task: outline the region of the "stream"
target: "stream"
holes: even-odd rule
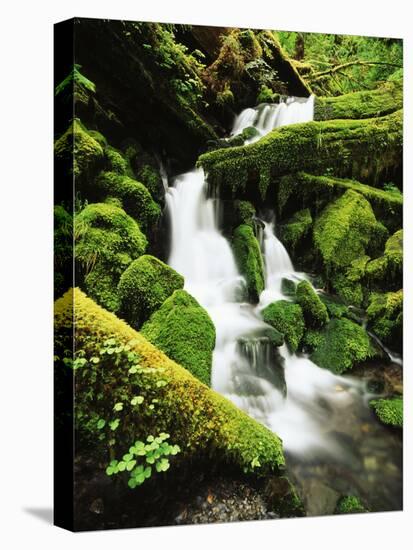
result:
[[[379,423],[367,403],[374,396],[368,392],[366,381],[361,377],[336,375],[315,365],[305,354],[291,354],[285,345],[275,350],[268,335],[272,329],[262,319],[260,311],[274,300],[286,299],[281,290],[282,277],[298,280],[308,277],[304,274],[296,272],[288,253],[275,234],[274,214],[270,212],[260,223],[262,234],[257,236],[261,244],[265,268],[265,288],[256,307],[245,301],[245,282],[238,270],[230,245],[219,227],[219,200],[208,198],[206,177],[202,169],[195,169],[173,179],[171,187],[166,185],[166,202],[171,230],[171,250],[168,264],[185,277],[185,288],[208,312],[216,327],[216,346],[213,354],[212,387],[282,438],[289,472],[299,490],[309,515],[332,514],[340,494],[353,494],[367,501],[372,511],[402,509],[402,444],[400,435]],[[246,109],[235,119],[232,136],[253,125],[259,132],[250,144],[278,126],[313,120],[314,97],[305,99],[288,98],[279,104],[265,104],[253,109]],[[393,362],[400,368],[399,358]]]

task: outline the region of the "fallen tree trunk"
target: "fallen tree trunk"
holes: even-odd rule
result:
[[[265,200],[269,186],[277,177],[301,171],[309,171],[322,176],[327,171],[338,177],[350,177],[376,186],[382,175],[395,179],[402,161],[402,110],[383,117],[361,120],[343,120],[312,122],[281,127],[273,131],[257,142],[250,145],[219,150],[204,154],[199,158],[198,165],[205,169],[210,184],[223,196],[249,199],[254,201]]]
[[[403,91],[401,83],[397,82],[393,83],[388,83],[383,87],[373,90],[363,91],[350,93],[335,97],[316,97],[315,101],[314,116],[314,120],[349,119],[362,119],[387,115],[402,108],[403,106]]]

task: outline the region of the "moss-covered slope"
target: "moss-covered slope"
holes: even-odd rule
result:
[[[152,433],[167,432],[173,442],[179,444],[185,456],[202,455],[227,462],[247,471],[256,471],[260,473],[276,472],[285,465],[281,440],[272,432],[242,412],[226,399],[200,382],[184,368],[175,363],[124,322],[96,304],[76,288],[55,303],[56,355],[60,360],[56,366],[58,379],[63,375],[72,354],[73,309],[76,317],[75,333],[78,355],[85,359],[78,370],[68,372],[68,376],[74,375],[76,396],[76,413],[82,411],[81,423],[77,422],[77,438],[80,448],[90,440],[93,444],[95,456],[107,461],[107,448],[99,442],[98,419],[108,417],[117,420],[116,429],[113,433],[115,451],[120,455],[137,439],[141,439]],[[100,361],[91,358],[99,358],[100,352],[108,340],[113,343],[112,353],[115,358],[109,368],[101,370]],[[145,402],[154,404],[153,409],[127,405],[135,395],[141,395]],[[128,345],[127,360],[116,361],[117,351]],[[115,412],[112,407],[119,401],[126,403],[121,411]],[[135,368],[130,371],[129,359],[134,361]],[[68,361],[61,361],[66,356]]]
[[[183,290],[176,290],[149,319],[142,327],[141,332],[148,340],[172,359],[187,369],[203,383],[210,385],[211,379],[212,355],[215,344],[215,328],[208,314],[190,294]]]

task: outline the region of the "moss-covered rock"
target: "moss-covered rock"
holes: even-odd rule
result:
[[[351,264],[351,262],[365,255],[370,244],[375,247],[379,246],[386,236],[387,232],[383,225],[377,222],[370,204],[362,195],[352,190],[348,190],[338,199],[327,206],[315,221],[314,228],[314,243],[321,255],[327,269],[342,268]]]
[[[106,160],[107,160],[109,171],[117,174],[121,176],[126,176],[133,177],[133,173],[128,160],[120,151],[110,146],[106,146],[104,150]]]
[[[101,308],[76,288],[55,303],[56,355],[59,359],[56,368],[57,376],[61,378],[66,370],[70,379],[74,379],[76,397],[75,414],[78,451],[85,443],[89,445],[88,454],[96,457],[95,464],[106,464],[110,461],[108,443],[100,441],[99,419],[118,420],[116,431],[107,430],[115,440],[114,452],[121,456],[138,439],[145,440],[148,435],[164,432],[170,434],[170,440],[181,447],[181,458],[187,459],[197,455],[208,458],[218,464],[228,463],[239,469],[260,474],[279,471],[285,463],[280,439],[268,429],[241,411],[225,398],[198,381],[192,374],[169,358],[123,321]],[[73,307],[76,313],[76,348],[86,360],[81,369],[73,371],[68,364],[73,356]],[[115,346],[110,349],[116,358],[103,369],[100,361],[96,361],[108,340]],[[134,406],[130,402],[137,394],[144,398],[143,405]],[[116,402],[123,402],[123,411],[114,412],[113,407]],[[149,403],[154,405],[150,411]],[[66,356],[67,361],[61,361]]]
[[[252,228],[248,225],[244,224],[235,229],[232,244],[235,257],[238,267],[241,273],[245,278],[247,286],[248,296],[251,302],[258,302],[259,296],[264,289],[265,285],[264,276],[264,265],[259,244],[255,236]]]
[[[122,313],[128,322],[133,326],[139,326],[151,316],[175,290],[183,289],[184,283],[184,279],[180,274],[157,258],[149,255],[143,255],[135,261],[125,270],[120,279],[118,287],[119,296],[121,301],[121,309]]]
[[[370,297],[369,304],[367,310],[367,315],[369,328],[376,334],[381,341],[387,345],[401,349],[402,345],[403,315],[403,289],[396,292],[380,293],[372,293]]]
[[[152,198],[149,192],[143,184],[127,176],[117,174],[114,172],[102,172],[96,180],[96,187],[105,193],[107,196],[119,198],[122,202],[123,207],[128,214],[138,221],[141,228],[145,231],[152,229],[159,219],[161,211],[159,206]]]
[[[335,97],[316,97],[314,107],[314,120],[347,119],[362,119],[387,115],[403,107],[403,91],[401,82],[387,82],[386,85],[373,90],[366,90],[345,94]]]
[[[403,230],[399,230],[392,235],[387,241],[385,247],[384,254],[381,256],[368,262],[365,269],[365,274],[370,283],[377,284],[382,288],[391,289],[397,289],[402,285],[403,267]]]
[[[235,213],[235,221],[237,225],[250,225],[252,228],[254,223],[254,218],[256,214],[255,206],[249,201],[244,201],[238,200],[233,202],[233,206]]]
[[[56,298],[61,296],[73,283],[72,279],[73,261],[73,216],[61,205],[54,206],[54,292]]]
[[[74,119],[64,134],[56,141],[54,146],[55,158],[67,165],[75,177],[86,176],[103,160],[104,153],[102,147],[99,142],[94,139],[83,125],[78,119]]]
[[[379,420],[384,424],[396,427],[403,427],[403,397],[395,397],[390,399],[385,399],[371,400],[370,405],[374,410]]]
[[[267,306],[262,312],[262,314],[264,321],[284,335],[285,340],[293,352],[297,350],[303,336],[305,327],[303,313],[301,308],[299,305],[286,300],[280,300]]]
[[[190,294],[183,290],[176,290],[142,326],[141,333],[152,343],[169,357],[187,369],[203,383],[210,385],[211,377],[212,355],[215,344],[215,328],[208,314]]]
[[[100,304],[111,311],[118,311],[119,301],[117,286],[121,275],[131,262],[145,252],[147,245],[147,239],[140,229],[138,223],[123,210],[115,205],[103,203],[97,203],[86,206],[80,213],[75,216],[75,258],[77,271],[80,278],[79,284]]]
[[[402,146],[402,110],[383,117],[363,120],[342,120],[304,123],[285,126],[274,130],[254,144],[215,151],[203,154],[197,162],[205,169],[210,183],[221,191],[240,199],[245,197],[255,189],[259,189],[261,197],[266,197],[269,186],[275,177],[302,171],[308,171],[321,174],[331,169],[337,177],[350,177],[370,182],[377,182],[384,170],[388,172],[400,166]]]
[[[367,333],[362,327],[350,320],[345,318],[332,319],[322,331],[315,332],[310,335],[311,339],[306,336],[306,344],[314,348],[310,357],[312,361],[321,367],[326,368],[337,374],[340,374],[376,356],[377,352],[372,343]]]
[[[290,220],[280,226],[280,235],[281,239],[288,249],[293,252],[297,247],[300,242],[310,231],[313,222],[310,210],[306,208],[295,213]]]
[[[329,320],[327,309],[324,303],[322,302],[310,283],[304,279],[297,285],[296,294],[296,301],[301,306],[306,324],[309,327],[323,327]]]
[[[295,298],[297,283],[291,279],[286,278],[282,278],[281,285],[281,290],[284,295],[290,297]]]
[[[338,501],[337,506],[335,513],[338,514],[345,514],[364,513],[370,511],[365,508],[359,498],[355,496],[351,495],[344,496]]]
[[[331,317],[339,318],[344,317],[349,317],[350,315],[348,306],[337,296],[329,294],[323,292],[319,294],[319,297],[326,307],[329,315]]]

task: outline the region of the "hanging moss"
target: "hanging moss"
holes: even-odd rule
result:
[[[103,160],[103,149],[99,142],[92,137],[78,119],[74,119],[66,131],[55,143],[54,147],[55,157],[57,160],[69,165],[71,171],[75,177],[86,176]]]
[[[403,315],[403,289],[396,292],[380,293],[372,293],[367,310],[367,316],[370,329],[374,332],[383,343],[400,349],[402,345]]]
[[[212,355],[215,344],[215,328],[208,314],[190,294],[183,290],[176,290],[161,306],[142,327],[141,332],[146,338],[169,357],[187,369],[204,384],[210,385],[211,379]]]
[[[159,205],[154,201],[145,186],[129,177],[112,172],[102,172],[96,180],[96,184],[97,188],[105,192],[109,196],[121,199],[123,207],[128,214],[137,220],[144,231],[152,228],[158,222],[161,212]]]
[[[275,177],[307,170],[318,173],[333,170],[336,177],[350,176],[361,180],[376,181],[382,172],[400,165],[402,148],[402,110],[380,118],[361,120],[342,120],[304,123],[285,126],[274,130],[255,143],[245,146],[218,150],[201,155],[197,163],[204,168],[211,184],[227,189],[237,198],[241,198],[245,195],[247,186],[258,186],[262,197],[266,196],[271,181]]]
[[[403,108],[403,91],[401,82],[386,82],[385,85],[373,90],[366,90],[345,94],[335,97],[316,97],[314,107],[314,120],[347,119],[362,119],[383,116]]]
[[[266,307],[262,312],[262,314],[264,321],[283,334],[286,341],[292,351],[295,352],[298,348],[304,333],[304,319],[302,310],[299,305],[286,300],[279,300]]]
[[[346,318],[332,319],[325,328],[324,330],[318,333],[317,337],[313,336],[312,342],[314,350],[310,357],[312,361],[321,367],[328,369],[337,374],[340,374],[376,356],[377,352],[371,342],[367,333],[362,327]]]
[[[294,251],[299,243],[310,231],[312,224],[312,217],[309,208],[302,210],[295,213],[290,220],[280,226],[280,238],[290,251]]]
[[[264,289],[264,265],[259,244],[251,227],[247,225],[240,225],[234,232],[232,244],[235,257],[241,274],[245,277],[249,299],[253,302],[258,302],[259,296]]]
[[[130,353],[135,354],[137,365],[150,373],[128,374],[129,363],[113,361],[110,369],[102,369],[98,363],[89,362],[79,371],[70,371],[70,377],[74,377],[76,397],[76,410],[84,410],[84,416],[77,435],[81,445],[85,437],[85,427],[95,431],[92,440],[93,449],[88,450],[98,457],[96,464],[107,461],[106,446],[99,443],[98,419],[108,415],[107,403],[112,405],[108,410],[113,418],[112,404],[120,400],[124,402],[129,414],[116,413],[119,423],[115,434],[117,442],[124,442],[126,448],[137,439],[145,439],[148,434],[167,432],[173,442],[180,445],[182,459],[199,456],[213,460],[215,464],[226,463],[245,471],[259,474],[276,473],[285,466],[281,440],[272,432],[240,410],[229,401],[200,382],[184,368],[171,360],[123,321],[97,305],[76,288],[55,303],[56,355],[61,358],[72,353],[73,307],[76,311],[76,348],[83,351],[86,358],[99,357],[104,342],[113,338],[120,346],[128,345]],[[129,407],[130,400],[137,395],[144,395],[149,404],[153,398],[158,401],[149,415],[147,407]],[[58,374],[69,368],[66,363],[60,362],[56,366]]]
[[[182,289],[184,285],[184,280],[182,276],[170,267],[157,258],[149,255],[144,255],[131,263],[121,276],[118,287],[119,296],[121,301],[121,311],[127,321],[133,326],[139,326],[151,316],[175,290]]]
[[[370,405],[374,410],[379,420],[384,424],[396,427],[403,427],[403,397],[395,397],[390,399],[381,399],[370,401]]]
[[[337,504],[337,507],[335,513],[338,514],[347,514],[364,513],[370,511],[364,507],[359,498],[351,495],[348,495],[341,498]]]
[[[349,189],[344,195],[327,206],[315,221],[314,228],[314,243],[321,255],[327,269],[344,267],[349,265],[354,260],[364,255],[371,241],[375,246],[385,238],[387,232],[383,225],[377,222],[369,202],[361,194]]]
[[[297,285],[296,294],[296,301],[301,306],[306,324],[309,327],[321,327],[326,324],[329,320],[328,312],[326,307],[314,290],[311,284],[308,281],[304,280]]]
[[[76,267],[80,271],[81,285],[97,302],[111,311],[117,311],[119,304],[117,285],[121,275],[131,262],[145,252],[147,245],[147,239],[140,229],[138,224],[120,208],[111,204],[101,203],[87,205],[80,213],[75,216],[75,255]]]

